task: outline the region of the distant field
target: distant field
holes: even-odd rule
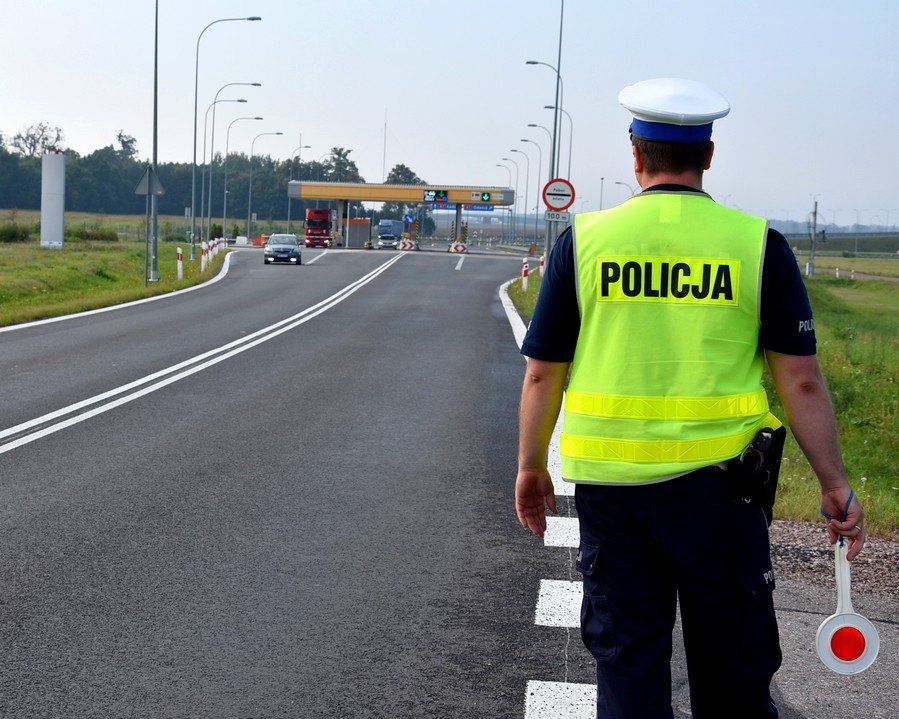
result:
[[[133,242],[68,242],[62,250],[41,249],[37,240],[23,243],[0,244],[0,326],[71,313],[124,302],[189,286],[214,276],[225,255],[221,253],[204,276],[199,274],[199,261],[184,260],[184,280],[177,281],[175,245],[167,243],[160,245],[159,266],[160,282],[144,287],[144,244]]]
[[[870,529],[881,536],[899,537],[899,395],[897,371],[899,364],[899,284],[873,280],[855,281],[817,276],[807,283],[815,317],[819,354],[837,415],[843,452],[851,483],[865,505]],[[813,472],[792,437],[788,436],[780,479],[776,511],[776,517],[818,521],[819,491]],[[540,275],[531,275],[527,294],[522,292],[519,281],[510,285],[510,296],[527,320],[531,317],[539,289]],[[773,412],[783,420],[785,415],[770,378],[766,376],[765,381]]]
[[[831,269],[838,268],[842,271],[848,271],[853,269],[858,272],[882,276],[899,277],[899,257],[887,259],[870,259],[862,257],[852,258],[834,257],[828,256],[824,257],[818,256],[815,260],[815,266],[819,269]],[[802,267],[809,258],[806,254],[799,258]]]

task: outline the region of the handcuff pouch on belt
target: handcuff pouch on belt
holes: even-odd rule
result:
[[[786,433],[785,426],[775,430],[768,428],[761,429],[739,457],[728,461],[727,468],[733,479],[735,498],[742,502],[759,504],[763,510],[768,524],[772,521],[778,479]]]

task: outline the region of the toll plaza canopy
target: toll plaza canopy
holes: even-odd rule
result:
[[[288,185],[288,195],[291,199],[378,202],[398,202],[408,204],[450,204],[461,205],[465,204],[507,206],[513,205],[515,200],[513,189],[488,186],[418,185],[403,185],[368,183],[314,182],[292,180]]]

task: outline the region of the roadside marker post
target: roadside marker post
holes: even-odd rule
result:
[[[861,673],[873,664],[879,652],[880,640],[875,626],[866,618],[856,613],[853,608],[850,593],[850,564],[847,558],[848,545],[841,537],[835,546],[835,572],[837,588],[837,605],[835,613],[823,621],[817,630],[815,644],[818,655],[826,667],[839,674],[850,675]]]
[[[201,241],[201,273],[204,273],[206,270],[208,259],[207,255],[208,253],[208,245],[206,241]]]
[[[835,271],[835,275],[836,279],[840,279],[840,272],[839,268],[836,268]]]
[[[183,254],[182,249],[180,246],[176,248],[177,252],[177,278],[179,281],[183,279]]]
[[[539,268],[538,269],[539,273],[542,277],[544,273],[546,255],[544,253],[540,258]]]
[[[523,258],[522,263],[521,278],[522,288],[525,292],[528,290],[529,276],[529,266],[527,258]]]
[[[855,279],[855,271],[853,268],[850,272],[850,279],[853,280]]]

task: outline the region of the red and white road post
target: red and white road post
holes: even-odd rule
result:
[[[544,273],[546,256],[544,253],[540,258],[539,269],[539,273],[542,277]]]
[[[522,258],[522,263],[521,278],[522,288],[525,292],[528,290],[529,276],[529,266],[527,258]]]
[[[181,247],[176,247],[177,255],[177,279],[182,281],[183,277],[183,253]]]

